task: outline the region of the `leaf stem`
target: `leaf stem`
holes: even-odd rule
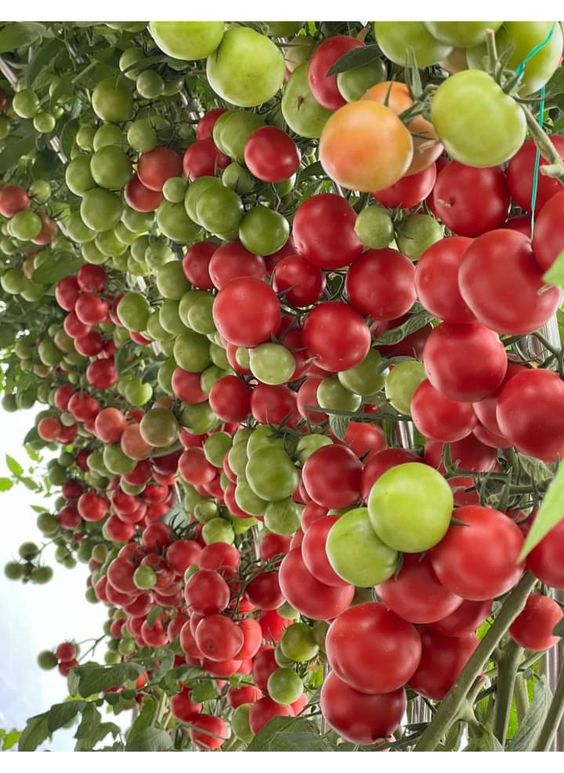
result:
[[[497,682],[497,689],[495,695],[493,722],[493,733],[503,746],[505,742],[509,719],[509,715],[515,687],[515,682],[519,665],[523,655],[523,648],[510,639],[505,646],[499,659],[499,664]]]
[[[537,579],[527,571],[517,585],[506,598],[493,624],[469,660],[456,683],[441,703],[434,718],[422,735],[413,751],[433,751],[439,743],[459,714],[465,699],[475,680],[483,669],[495,648],[508,628],[523,608],[526,600]]]

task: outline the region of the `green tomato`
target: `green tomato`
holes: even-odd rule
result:
[[[140,213],[127,206],[124,206],[121,219],[126,228],[133,233],[137,235],[146,234],[152,227],[154,216],[152,212],[148,213]],[[148,238],[146,243],[148,247]]]
[[[225,349],[212,341],[210,344],[210,356],[213,363],[218,367],[228,372],[231,368],[229,361],[228,361]]]
[[[0,142],[7,138],[9,135],[11,130],[10,123],[10,119],[5,115],[0,115]]]
[[[252,373],[260,382],[271,385],[278,385],[283,384],[291,380],[296,368],[296,362],[294,357],[288,349],[279,344],[266,343],[258,346],[250,351],[249,365]]]
[[[17,213],[10,220],[10,229],[12,236],[22,241],[28,241],[37,237],[41,231],[42,227],[42,222],[39,216],[33,211],[28,209]]]
[[[127,121],[130,118],[133,111],[133,101],[130,89],[124,82],[113,77],[102,80],[97,84],[92,93],[92,107],[97,116],[104,121],[119,123]]]
[[[131,331],[139,332],[145,330],[151,313],[151,308],[147,299],[143,294],[136,292],[131,292],[123,295],[118,304],[117,309],[117,314],[121,322],[125,328]]]
[[[218,515],[218,508],[214,501],[204,499],[196,504],[193,509],[194,517],[201,523],[205,523],[213,519],[217,519]]]
[[[155,148],[158,142],[157,135],[149,120],[147,119],[138,119],[129,126],[127,133],[127,141],[131,148],[140,153],[147,152]]]
[[[380,354],[375,350],[370,350],[364,360],[356,366],[352,368],[338,373],[337,377],[342,386],[357,395],[368,396],[372,395],[379,391],[384,384],[385,376],[382,368],[383,360]]]
[[[410,411],[411,401],[413,394],[422,381],[426,378],[425,371],[422,363],[416,360],[408,360],[397,363],[393,366],[387,374],[385,382],[385,393],[387,398],[393,407],[399,412],[407,416],[410,416]]]
[[[355,230],[356,234],[365,247],[372,249],[379,249],[388,247],[394,238],[394,230],[392,217],[386,208],[376,205],[366,206],[358,215],[355,224]]]
[[[281,668],[272,673],[268,679],[267,688],[269,696],[277,703],[284,705],[288,705],[296,701],[303,694],[304,686],[302,681],[298,675],[292,670],[288,668]]]
[[[418,68],[424,68],[437,63],[449,54],[452,46],[446,45],[434,38],[427,29],[424,22],[379,21],[374,23],[374,35],[378,45],[387,58],[396,64],[404,67],[408,65],[407,52],[408,48],[413,49]]]
[[[270,427],[266,425],[262,425],[254,429],[250,435],[246,444],[246,452],[249,458],[266,448],[277,448],[284,449],[284,439]]]
[[[272,532],[279,535],[293,535],[300,527],[300,521],[301,507],[290,498],[282,501],[269,502],[264,511],[264,523],[267,529]]]
[[[120,199],[112,192],[99,188],[93,188],[85,193],[80,206],[80,214],[85,224],[94,231],[104,231],[115,227],[121,218],[122,212],[122,204]]]
[[[133,575],[133,581],[136,587],[142,590],[148,590],[154,587],[157,581],[157,575],[153,568],[149,566],[139,566],[135,571]]]
[[[162,76],[157,72],[150,69],[146,69],[137,76],[136,83],[136,89],[139,95],[144,99],[155,100],[163,94],[165,86]]]
[[[206,69],[207,77],[210,86],[221,98],[232,104],[243,107],[254,107],[270,100],[278,91],[283,84],[285,68],[283,55],[277,46],[267,37],[248,27],[233,27],[226,31],[218,48],[208,57]]]
[[[90,151],[93,150],[93,143],[96,132],[96,128],[94,126],[86,125],[79,126],[79,128],[75,137],[75,141],[79,148],[86,151]]]
[[[196,298],[189,310],[187,317],[190,328],[195,331],[203,335],[208,335],[216,331],[212,313],[214,297],[207,292],[203,296]]]
[[[195,241],[199,235],[199,230],[194,222],[187,216],[185,208],[182,203],[175,204],[163,199],[156,212],[156,218],[157,224],[163,235],[175,242],[183,244],[189,244]]]
[[[238,478],[235,490],[235,502],[246,514],[253,516],[258,515],[262,516],[267,508],[268,502],[256,495],[242,475],[241,474]]]
[[[284,119],[292,131],[305,138],[318,139],[327,121],[332,114],[330,110],[323,107],[315,100],[308,83],[308,63],[303,63],[294,70],[286,83],[281,103],[281,108]]]
[[[130,80],[136,80],[136,79],[140,72],[139,68],[133,66],[136,64],[141,64],[146,58],[143,49],[139,47],[132,46],[124,50],[119,59],[119,70]]]
[[[176,338],[174,346],[173,355],[176,362],[179,367],[190,372],[195,373],[201,372],[210,365],[209,346],[208,340],[203,336],[190,330],[186,330],[186,332]]]
[[[227,375],[226,371],[214,365],[211,365],[202,371],[200,379],[200,387],[205,394],[209,396],[211,389],[215,383],[226,375]]]
[[[206,544],[210,544],[218,542],[232,544],[234,540],[235,536],[234,530],[229,522],[223,518],[217,517],[209,520],[204,523],[202,531],[202,538]]]
[[[409,553],[419,553],[430,549],[440,542],[448,530],[453,510],[453,493],[448,483],[438,471],[427,465],[419,463],[405,463],[389,469],[374,483],[368,499],[368,512],[371,524],[379,538],[387,545],[399,551]]]
[[[161,390],[172,397],[174,393],[172,387],[172,378],[174,371],[176,368],[176,362],[170,357],[159,369],[157,376],[157,381]]]
[[[212,431],[219,423],[219,421],[207,401],[202,403],[194,405],[184,404],[182,410],[180,417],[181,424],[194,434],[204,434]]]
[[[262,206],[252,208],[242,219],[239,229],[239,238],[245,248],[256,255],[268,256],[280,250],[286,243],[289,237],[289,224],[285,217],[280,213]]]
[[[444,234],[442,225],[431,215],[419,214],[410,214],[402,222],[398,229],[397,236],[397,244],[400,251],[414,261],[418,260],[421,256],[430,246],[443,238]]]
[[[165,263],[156,273],[156,282],[157,288],[161,296],[166,299],[175,300],[179,301],[186,292],[190,289],[190,285],[185,276],[182,266],[182,262],[178,260],[173,260]]]
[[[551,21],[506,21],[498,30],[495,37],[497,51],[500,56],[509,49],[511,52],[505,66],[509,69],[516,69],[532,50],[546,39],[554,26],[550,40],[527,62],[518,90],[520,96],[527,96],[536,92],[548,82],[560,64],[563,44],[563,33],[559,24]],[[484,69],[487,62],[487,52],[485,44],[467,50],[467,59],[469,67],[475,69]]]
[[[35,129],[40,133],[48,133],[52,132],[56,124],[56,120],[52,113],[46,112],[41,112],[36,115],[33,120],[33,124]]]
[[[231,726],[234,733],[237,738],[244,743],[251,743],[254,734],[250,728],[249,715],[253,704],[244,704],[237,707],[233,712],[231,719]]]
[[[206,459],[215,467],[221,468],[226,455],[232,447],[232,439],[226,432],[219,432],[211,435],[204,441],[203,448]]]
[[[360,408],[362,401],[361,396],[344,387],[337,376],[332,376],[321,381],[317,389],[317,404],[322,408],[333,410],[355,412]]]
[[[285,619],[292,620],[296,620],[299,616],[299,612],[294,608],[286,601],[277,609],[277,614]],[[281,653],[281,649],[279,643],[278,643],[276,647],[275,658],[279,651],[282,655],[282,659],[290,661]],[[277,660],[279,663],[279,665],[288,665],[288,662],[281,663]]]
[[[306,662],[316,657],[319,651],[319,646],[314,635],[313,629],[304,623],[296,622],[289,626],[284,632],[280,641],[280,646],[283,654],[293,662]]]
[[[140,423],[139,429],[144,440],[151,445],[158,448],[166,448],[174,444],[178,435],[179,426],[175,415],[169,410],[165,408],[156,408],[154,407],[145,413]]]
[[[112,190],[122,189],[128,181],[132,173],[132,168],[131,163],[126,153],[116,145],[108,145],[95,152],[90,161],[90,170],[95,183],[100,187]]]
[[[104,123],[101,127],[96,130],[93,140],[93,148],[95,152],[104,147],[111,145],[122,146],[124,142],[124,138],[121,128],[111,123]]]
[[[12,109],[20,118],[31,119],[39,112],[40,106],[39,100],[35,92],[30,89],[25,88],[16,92],[12,101]]]
[[[245,475],[249,484],[256,495],[269,502],[279,501],[290,497],[298,487],[299,481],[299,475],[291,459],[284,450],[276,448],[265,448],[261,454],[256,454],[250,458],[246,466]]]
[[[111,230],[100,232],[95,236],[95,245],[102,254],[106,257],[116,258],[124,254],[128,246],[118,239],[114,229]]]
[[[424,24],[433,37],[445,44],[459,48],[467,48],[478,45],[485,41],[486,31],[489,29],[497,31],[503,22],[485,22],[481,21],[449,22],[442,21],[438,22],[426,22]]]
[[[236,237],[239,229],[239,225],[243,216],[243,205],[240,197],[235,191],[222,185],[209,187],[202,193],[196,206],[196,212],[197,222],[209,232],[227,239],[232,239]]]
[[[244,164],[244,150],[247,140],[254,131],[264,125],[264,120],[260,115],[251,112],[230,110],[220,116],[214,125],[212,132],[214,142],[221,151],[240,164]]]
[[[158,47],[167,55],[180,60],[187,61],[204,59],[212,54],[220,44],[224,35],[224,22],[178,22],[161,21],[149,23],[149,30]]]
[[[79,211],[75,211],[71,215],[69,219],[65,224],[66,230],[70,239],[81,244],[85,244],[94,240],[97,232],[89,228],[84,224]]]
[[[369,88],[376,84],[386,80],[387,74],[387,68],[385,63],[382,59],[378,58],[369,63],[338,74],[337,77],[337,83],[338,89],[342,97],[348,102],[359,100]]]
[[[236,475],[244,478],[246,468],[248,460],[247,447],[247,442],[241,442],[233,445],[228,454],[228,462],[231,469]]]
[[[509,160],[523,144],[526,134],[526,118],[518,103],[505,93],[487,73],[476,70],[467,70],[453,75],[446,79],[435,92],[431,105],[431,120],[438,135],[449,155],[455,160],[466,165],[480,167],[496,166]]]
[[[326,545],[327,557],[334,571],[346,582],[359,587],[370,587],[384,581],[393,575],[397,568],[398,558],[397,552],[381,541],[375,533],[370,521],[367,508],[363,507],[348,511],[336,521],[328,535]]]
[[[212,177],[204,176],[198,178],[188,185],[184,201],[184,207],[189,218],[195,223],[200,224],[197,218],[197,206],[202,195],[209,189],[219,190],[223,188],[219,179]]]
[[[137,461],[129,458],[122,450],[119,444],[109,444],[104,447],[103,460],[105,466],[112,475],[123,475],[127,474],[133,470],[137,464]]]
[[[181,177],[170,177],[165,183],[163,187],[163,194],[166,200],[172,203],[183,203],[184,201],[187,189],[187,181]]]
[[[224,170],[221,178],[223,185],[233,190],[237,193],[242,195],[251,192],[255,186],[255,181],[251,174],[246,169],[236,162],[231,162]]]

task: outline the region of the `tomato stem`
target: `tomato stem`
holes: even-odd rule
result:
[[[517,715],[519,725],[521,724],[529,707],[529,701],[526,681],[522,673],[518,673],[515,682],[514,696]]]
[[[492,653],[513,621],[521,611],[529,594],[537,580],[532,574],[526,571],[518,584],[506,598],[494,622],[467,663],[456,683],[441,703],[434,718],[428,726],[415,746],[413,751],[433,751],[437,746],[457,717],[467,695],[476,679],[485,666]],[[561,677],[562,685],[562,702],[564,707],[564,678]]]
[[[493,723],[493,733],[503,746],[505,742],[509,719],[509,715],[515,687],[515,681],[524,649],[510,639],[505,646],[499,659],[499,664],[497,682],[497,688],[495,696]]]
[[[564,182],[564,162],[546,132],[542,129],[528,106],[521,104],[521,108],[525,115],[528,127],[534,142],[541,152],[541,154],[549,163],[541,166],[540,171],[543,175],[560,180],[560,182]]]
[[[558,727],[564,716],[564,667],[560,673],[556,687],[546,718],[535,746],[534,751],[547,751],[551,744]]]

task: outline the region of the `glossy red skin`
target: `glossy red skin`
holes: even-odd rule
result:
[[[203,176],[215,176],[219,171],[223,169],[230,163],[230,159],[218,150],[211,138],[198,140],[190,145],[185,152],[182,161],[182,166],[184,174],[191,181]]]
[[[327,585],[338,587],[347,585],[347,583],[339,577],[330,565],[326,552],[326,544],[329,531],[340,516],[331,516],[327,515],[316,520],[305,533],[301,546],[302,559],[306,567],[316,580]]]
[[[395,208],[412,209],[425,200],[431,193],[435,184],[437,174],[436,163],[431,163],[427,168],[413,175],[405,176],[393,185],[388,188],[373,193],[373,198],[388,208]]]
[[[267,610],[260,613],[259,622],[264,640],[271,642],[278,643],[281,639],[285,629],[290,625],[292,621],[286,618],[281,617],[276,610]]]
[[[104,341],[98,330],[91,330],[83,336],[74,340],[75,348],[81,355],[91,357],[100,354],[104,348]]]
[[[193,720],[193,726],[190,730],[190,737],[193,743],[202,748],[212,750],[220,748],[229,737],[230,732],[228,726],[224,720],[219,717],[210,715],[200,715]],[[208,732],[201,732],[203,730]]]
[[[507,171],[507,177],[509,188],[513,202],[527,212],[531,211],[531,195],[536,153],[536,147],[533,140],[529,139],[523,144],[518,152],[510,161]],[[551,178],[539,173],[538,178],[537,196],[535,210],[538,214],[549,199],[562,190],[562,186],[556,178]],[[564,155],[564,136],[552,135],[550,138],[559,155]],[[541,156],[540,168],[549,162]]]
[[[236,654],[237,659],[244,659],[253,658],[260,648],[263,636],[260,624],[256,619],[251,618],[247,618],[240,621],[238,625],[243,638],[243,642]]]
[[[290,427],[294,426],[299,417],[296,405],[296,394],[285,385],[275,386],[260,383],[252,389],[251,402],[251,412],[254,418],[261,424],[272,424],[279,425],[285,422]]]
[[[409,681],[409,687],[421,695],[432,700],[442,700],[455,683],[462,670],[480,642],[472,632],[458,637],[448,637],[424,628],[420,633],[422,645],[421,661],[417,669]]]
[[[529,554],[526,561],[528,569],[543,582],[553,588],[564,589],[564,520],[555,525],[535,548]]]
[[[492,433],[502,436],[502,433],[497,420],[496,414],[499,397],[505,385],[518,373],[526,371],[525,366],[509,362],[505,377],[498,390],[493,394],[473,404],[474,411],[481,424]]]
[[[385,433],[378,425],[364,422],[350,421],[345,432],[344,443],[361,459],[365,458],[367,454],[377,452],[386,448],[387,444]]]
[[[241,705],[253,703],[260,699],[262,697],[262,693],[258,688],[253,685],[244,685],[240,687],[230,686],[227,692],[227,698],[230,706],[234,709]]]
[[[367,250],[356,260],[347,273],[345,287],[350,302],[363,316],[369,316],[374,320],[390,320],[398,318],[409,311],[416,299],[415,280],[415,267],[409,259],[396,250],[385,248],[377,250]]]
[[[273,290],[259,279],[248,277],[232,280],[220,290],[215,299],[213,307],[213,318],[219,333],[226,341],[238,346],[253,347],[268,341],[279,332],[281,321],[281,315],[279,301]]]
[[[452,442],[463,438],[470,434],[476,423],[476,418],[471,403],[452,400],[436,390],[429,381],[425,380],[416,388],[411,401],[410,410],[413,421],[416,427],[423,436],[429,439],[444,442]]]
[[[266,692],[268,679],[272,673],[279,668],[274,656],[274,647],[269,645],[264,645],[254,657],[252,671],[253,680],[257,688],[263,692]]]
[[[499,229],[484,234],[475,240],[465,253],[459,272],[459,287],[462,297],[480,322],[496,332],[513,335],[530,333],[538,329],[550,319],[560,305],[562,293],[559,288],[546,286],[542,280],[542,273],[535,260],[530,242],[523,234],[511,229]]]
[[[265,532],[260,541],[259,546],[259,553],[262,560],[267,561],[272,560],[274,557],[284,555],[288,552],[291,540],[291,537],[284,535],[279,535],[272,532]]]
[[[197,404],[207,401],[207,395],[201,390],[200,381],[201,373],[191,373],[180,368],[176,367],[173,373],[171,381],[172,390],[177,398],[183,402],[191,404]]]
[[[531,222],[530,215],[521,215],[523,216],[510,217],[505,223],[503,227],[509,229],[515,230],[521,233],[530,239],[531,235]]]
[[[77,273],[76,278],[81,290],[89,292],[102,292],[105,288],[107,277],[106,272],[102,266],[87,264],[81,267]]]
[[[428,556],[416,554],[404,554],[401,569],[397,576],[393,577],[376,587],[376,592],[381,602],[389,609],[408,622],[417,624],[434,622],[443,618],[456,610],[463,601],[460,597],[446,589],[438,580],[432,568]]]
[[[197,289],[207,290],[211,290],[214,286],[209,274],[209,264],[212,256],[217,249],[217,244],[209,241],[203,241],[195,244],[187,251],[183,258],[182,264],[184,274],[189,282],[194,285]]]
[[[532,593],[528,598],[523,610],[510,626],[509,633],[512,639],[518,644],[526,649],[534,651],[546,651],[559,643],[560,637],[552,634],[555,627],[562,619],[564,614],[559,604],[553,599],[538,593]]]
[[[212,135],[212,131],[215,124],[220,115],[226,112],[225,108],[213,108],[205,113],[200,119],[196,127],[196,138],[199,140],[204,140],[210,138]]]
[[[329,664],[337,676],[362,693],[371,694],[391,693],[404,685],[414,673],[419,663],[421,654],[421,642],[417,629],[380,604],[371,602],[353,606],[337,618],[330,627],[326,639],[326,650]]]
[[[99,359],[90,363],[86,370],[86,376],[87,380],[95,389],[102,390],[108,389],[116,383],[118,379],[118,374],[113,361],[109,359]]]
[[[291,229],[296,252],[320,269],[337,269],[351,264],[361,254],[363,247],[354,230],[356,219],[356,213],[346,199],[335,194],[325,193],[312,196],[302,203],[296,211]]]
[[[317,102],[327,109],[336,110],[347,103],[339,92],[337,82],[337,76],[327,74],[331,67],[346,53],[352,49],[363,47],[362,42],[350,36],[344,35],[339,35],[325,39],[315,50],[309,62],[308,71],[308,84]]]
[[[78,511],[82,518],[87,521],[96,522],[102,520],[108,511],[109,505],[108,501],[105,496],[100,496],[91,491],[82,494],[79,498],[77,503]]]
[[[443,238],[434,244],[425,251],[415,267],[415,285],[418,298],[422,305],[431,313],[446,322],[455,323],[467,323],[475,320],[475,316],[462,298],[458,286],[458,273],[465,252],[472,243],[471,239],[461,236]]]
[[[518,526],[504,514],[490,508],[475,506],[466,506],[455,510],[455,518],[463,524],[453,523],[443,540],[430,553],[431,564],[440,582],[450,590],[465,599],[475,601],[485,601],[506,593],[517,583],[523,572],[523,563],[518,563],[517,558],[523,546],[524,538]]]
[[[244,150],[244,159],[249,172],[260,180],[269,183],[281,182],[289,178],[298,171],[300,163],[300,153],[295,143],[286,132],[272,126],[263,126],[254,131],[247,141]]]
[[[239,241],[235,241],[227,242],[218,247],[214,252],[208,266],[209,275],[215,288],[220,290],[232,279],[243,277],[252,277],[263,280],[267,274],[263,258],[248,251]]]
[[[372,453],[364,460],[364,467],[361,474],[360,493],[362,501],[366,502],[373,485],[380,476],[389,469],[398,465],[410,462],[417,462],[422,460],[416,454],[402,449],[384,449],[384,450]]]
[[[74,643],[70,642],[64,642],[59,644],[55,650],[55,655],[59,662],[66,662],[73,661],[78,653],[77,647]]]
[[[183,479],[187,482],[193,485],[203,485],[210,482],[216,477],[217,469],[207,461],[202,448],[191,448],[184,451],[179,461],[178,470]]]
[[[170,706],[171,712],[174,717],[181,722],[190,723],[197,718],[201,712],[203,707],[201,703],[195,703],[190,700],[190,688],[183,686],[180,692],[171,697]]]
[[[124,199],[129,206],[136,211],[141,212],[152,212],[156,210],[164,198],[161,190],[156,190],[148,188],[142,183],[137,174],[134,174],[127,183],[124,190]]]
[[[13,185],[8,185],[0,189],[0,214],[7,218],[11,218],[16,214],[29,208],[30,204],[30,200],[28,194],[22,187]]]
[[[317,365],[327,371],[336,372],[352,368],[364,360],[370,348],[370,331],[363,317],[349,305],[339,301],[331,301],[318,306],[308,313],[303,326],[303,340],[309,354]]]
[[[249,415],[251,411],[251,405],[252,389],[239,378],[237,376],[227,375],[215,382],[210,391],[209,396],[210,407],[214,412],[222,421],[237,422],[244,421]]]
[[[445,636],[450,636],[457,637],[466,634],[473,633],[490,614],[492,609],[493,600],[477,601],[463,600],[461,604],[451,613],[442,619],[435,622],[427,626],[427,630],[434,631]]]
[[[319,377],[308,377],[303,382],[297,392],[297,408],[302,418],[307,419],[313,424],[321,423],[325,420],[327,415],[321,410],[312,410],[307,408],[307,406],[317,406],[317,390],[319,385],[323,379]]]
[[[521,452],[551,464],[564,456],[564,383],[555,372],[538,369],[531,369],[515,375],[502,389],[498,399],[496,416],[501,432]]]
[[[195,640],[198,647],[206,658],[217,661],[233,660],[243,645],[244,639],[243,633],[237,624],[224,615],[215,614],[206,616],[197,626],[195,634]]]
[[[229,588],[226,582],[217,572],[209,570],[201,570],[192,576],[186,585],[184,593],[187,605],[191,607],[196,611],[206,614],[213,614],[222,611],[228,606],[230,594]]]
[[[74,310],[79,320],[85,325],[95,325],[105,321],[108,311],[108,303],[101,298],[93,294],[87,293],[82,293],[78,298],[75,305]]]
[[[394,732],[400,724],[406,707],[406,692],[402,689],[384,694],[367,695],[354,689],[332,672],[326,676],[321,690],[320,705],[323,716],[332,729],[347,742],[363,745],[367,745]]]
[[[278,293],[283,293],[284,300],[289,304],[298,308],[306,307],[318,301],[325,287],[325,278],[321,270],[299,255],[289,255],[278,262],[275,266],[272,274],[274,291]]]
[[[316,521],[327,516],[328,512],[327,508],[320,506],[313,502],[309,502],[304,507],[300,517],[301,525],[304,535]]]
[[[250,601],[258,608],[266,610],[273,610],[280,606],[284,600],[284,596],[279,583],[279,578],[277,572],[262,572],[254,577],[247,586],[245,594]]]
[[[334,508],[340,509],[352,505],[360,499],[360,483],[362,468],[362,464],[354,452],[345,446],[333,444],[319,448],[306,460],[302,470],[302,478],[306,491],[313,501],[320,505],[329,509]]]
[[[533,241],[534,258],[543,273],[548,270],[564,249],[564,189],[550,199],[541,210],[535,222]]]
[[[66,276],[57,283],[55,290],[55,297],[57,302],[60,307],[67,311],[71,311],[73,308],[80,293],[80,289],[76,277],[72,276]]]
[[[277,716],[292,716],[292,711],[290,706],[282,705],[277,703],[268,697],[263,697],[252,704],[249,714],[249,725],[253,734],[257,733],[269,722]]]
[[[433,193],[434,210],[439,219],[453,232],[461,236],[474,237],[502,226],[506,220],[510,202],[510,196],[506,176],[500,167],[479,168],[466,166],[456,161],[451,161],[442,169],[437,178]]]
[[[280,565],[279,576],[280,587],[285,599],[301,614],[316,620],[328,620],[337,616],[347,609],[352,601],[355,590],[353,585],[329,586],[320,582],[308,571],[301,555],[300,549],[294,548],[287,554]]]
[[[513,444],[503,435],[494,433],[479,423],[473,428],[473,433],[478,440],[483,444],[495,448],[508,448]]]
[[[181,176],[182,172],[182,159],[175,151],[167,147],[160,146],[141,154],[138,162],[137,173],[143,185],[153,191],[161,191],[164,184],[169,178],[174,177]]]
[[[466,402],[476,402],[495,392],[501,384],[507,369],[507,356],[503,345],[495,332],[478,323],[463,325],[455,325],[444,323],[434,329],[427,339],[423,353],[423,361],[427,377],[433,387],[451,399]]]

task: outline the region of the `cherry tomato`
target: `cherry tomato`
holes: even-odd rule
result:
[[[382,204],[387,207],[392,208],[400,207],[404,209],[411,209],[415,207],[427,198],[434,188],[437,175],[436,165],[432,163],[425,169],[415,174],[402,177],[398,182],[387,188],[373,193],[373,197]]]
[[[444,636],[434,631],[425,629],[420,631],[422,646],[421,661],[416,671],[409,681],[409,687],[419,694],[431,700],[442,700],[455,683],[462,670],[480,642],[473,632],[456,637]]]
[[[450,442],[462,439],[471,433],[476,423],[476,418],[471,404],[449,399],[435,389],[428,380],[424,380],[416,389],[411,400],[410,412],[416,427],[426,438],[444,442]]]
[[[396,250],[388,249],[368,250],[350,267],[346,279],[346,291],[352,305],[365,316],[369,316],[375,320],[396,319],[409,311],[416,299],[415,282],[414,283],[415,268],[409,259]]]
[[[353,208],[342,196],[326,193],[312,196],[301,204],[296,211],[293,222],[292,235],[297,252],[314,265],[322,269],[335,269],[351,264],[361,253],[362,245],[355,232],[356,214]]]
[[[213,318],[219,333],[229,342],[239,346],[252,347],[265,342],[278,332],[281,322],[280,306],[276,295],[273,290],[260,280],[252,277],[243,277],[230,281],[215,297],[213,308]]]
[[[548,270],[564,249],[564,190],[551,198],[542,209],[535,223],[533,242],[534,257],[537,263],[543,271]]]
[[[454,323],[466,323],[475,320],[474,315],[462,297],[458,287],[458,275],[460,266],[466,251],[472,243],[471,239],[463,237],[447,237],[435,243],[425,251],[416,265],[415,272],[415,285],[418,298],[424,308],[444,321]]]
[[[560,636],[554,636],[552,632],[557,624],[562,620],[564,614],[559,604],[551,598],[533,592],[528,598],[524,608],[511,625],[509,629],[509,634],[514,641],[522,647],[534,651],[545,651],[557,645],[560,640]]]
[[[354,452],[345,446],[335,445],[328,445],[318,449],[307,459],[302,471],[302,478],[306,491],[313,501],[322,506],[329,508],[343,508],[353,504],[360,499],[360,483],[362,464]]]
[[[319,367],[332,372],[344,371],[356,366],[364,360],[370,348],[370,331],[363,317],[354,309],[342,302],[332,301],[320,305],[307,314],[303,327],[303,341],[310,355]]]
[[[294,141],[284,132],[272,126],[264,126],[252,133],[246,143],[244,153],[246,166],[253,175],[264,182],[274,183],[286,180],[298,171],[300,162],[300,153]]]
[[[362,42],[350,36],[339,35],[325,39],[315,50],[309,62],[308,69],[308,83],[315,100],[323,107],[333,111],[347,103],[339,91],[337,81],[337,75],[328,75],[328,71],[342,56],[352,49],[362,47]]]
[[[280,566],[279,575],[280,587],[285,598],[289,604],[304,616],[317,620],[328,620],[338,616],[349,607],[354,595],[354,585],[342,584],[338,586],[329,586],[316,579],[308,570],[304,562],[299,549],[291,549],[284,558]]]
[[[536,155],[538,151],[533,140],[529,139],[523,145],[519,151],[511,160],[507,169],[507,180],[512,201],[527,212],[531,210],[531,198]],[[547,177],[540,172],[538,176],[537,194],[535,212],[539,212],[552,197],[562,190],[562,184],[555,178]],[[560,155],[564,155],[564,136],[551,135],[550,139]],[[540,168],[549,162],[541,155]],[[535,227],[539,226],[537,221]]]
[[[477,601],[473,601],[463,600],[461,604],[452,612],[443,618],[429,625],[428,630],[435,631],[445,636],[459,636],[474,632],[483,621],[490,615],[492,608],[493,600]]]
[[[555,525],[541,541],[530,553],[527,558],[527,568],[537,576],[541,581],[554,588],[564,589],[564,520]]]

